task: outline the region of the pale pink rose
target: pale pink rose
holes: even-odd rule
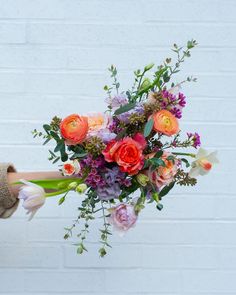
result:
[[[173,181],[178,169],[178,161],[176,160],[170,160],[166,159],[170,156],[174,156],[170,153],[166,152],[164,152],[161,158],[165,163],[165,167],[161,166],[159,166],[156,170],[152,171],[150,168],[147,173],[150,180],[153,183],[159,188],[160,188],[163,186],[168,185]],[[150,156],[153,157],[153,156],[154,155]]]
[[[137,220],[137,214],[135,213],[134,206],[129,204],[122,203],[117,206],[110,209],[111,214],[110,217],[110,221],[113,226],[117,229],[121,231],[126,231],[130,229],[130,228],[134,226]]]
[[[89,135],[97,134],[95,133],[99,131],[99,130],[106,129],[109,123],[110,118],[108,115],[101,113],[90,113],[87,115],[88,121],[89,131]]]

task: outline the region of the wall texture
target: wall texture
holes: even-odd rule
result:
[[[158,63],[171,54],[170,48],[173,43],[184,44],[188,39],[196,38],[200,45],[193,53],[193,57],[183,67],[184,76],[191,73],[199,77],[198,84],[186,85],[184,90],[188,97],[188,105],[185,110],[182,125],[183,130],[200,130],[204,147],[218,150],[221,163],[209,176],[199,179],[199,185],[192,189],[177,188],[164,201],[164,211],[158,212],[149,208],[140,217],[138,226],[122,238],[114,235],[112,239],[114,246],[107,258],[101,260],[97,254],[97,224],[89,237],[89,253],[78,257],[72,244],[63,240],[63,227],[69,225],[75,216],[78,197],[72,194],[64,207],[57,207],[57,200],[49,200],[32,222],[28,223],[24,211],[20,207],[13,219],[0,222],[0,293],[16,295],[29,294],[35,295],[50,294],[104,294],[125,295],[129,294],[164,295],[217,295],[236,294],[236,238],[235,151],[236,101],[235,96],[236,0],[118,0],[0,0],[0,161],[13,161],[19,170],[28,171],[32,170],[53,169],[47,160],[47,148],[42,147],[39,140],[33,140],[30,132],[55,115],[65,116],[73,112],[85,113],[92,110],[102,110],[104,106],[103,86],[110,82],[106,69],[112,63],[118,66],[122,87],[127,87],[132,83],[132,70],[153,61]]]

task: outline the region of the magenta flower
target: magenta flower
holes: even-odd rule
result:
[[[193,141],[192,142],[192,146],[195,148],[200,147],[201,145],[200,135],[196,132],[194,133],[187,133],[189,140]]]

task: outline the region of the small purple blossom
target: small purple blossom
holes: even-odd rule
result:
[[[122,130],[123,129],[118,126],[120,121],[119,120],[118,118],[114,117],[109,126],[108,127],[110,131],[111,132],[117,134],[122,131]]]
[[[187,135],[190,141],[191,140],[192,142],[192,146],[195,148],[202,146],[201,145],[200,135],[199,134],[195,132],[196,133],[187,133]]]
[[[182,116],[182,109],[185,107],[186,103],[186,98],[183,93],[180,93],[180,92],[176,95],[166,90],[163,90],[162,93],[162,100],[160,104],[162,109],[166,109],[170,111],[176,118],[180,119]]]

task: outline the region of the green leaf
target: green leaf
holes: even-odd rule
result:
[[[51,131],[51,126],[47,124],[45,124],[44,123],[43,128],[46,132],[47,133],[49,133],[50,129]]]
[[[163,151],[161,150],[160,150],[155,154],[155,158],[159,158],[163,155]]]
[[[60,157],[56,157],[53,161],[52,163],[54,164],[58,162],[60,159]]]
[[[62,162],[66,162],[68,159],[68,155],[66,153],[62,153],[61,156],[61,158]]]
[[[190,167],[190,164],[187,159],[183,158],[181,158],[181,161],[185,163],[187,168]]]
[[[50,153],[52,157],[56,157],[56,156],[50,149],[49,152]]]
[[[70,158],[73,159],[82,158],[86,156],[88,153],[87,152],[84,152],[80,153],[76,153]]]
[[[65,145],[64,140],[60,140],[56,146],[54,150],[54,152],[59,152],[60,150],[60,152],[65,150]]]
[[[113,113],[116,115],[117,115],[127,112],[135,107],[136,103],[137,102],[133,102],[126,104],[122,106]]]
[[[156,167],[161,166],[165,167],[166,166],[164,161],[162,159],[158,158],[152,158],[151,160],[150,158],[150,163],[151,161],[152,165],[158,166]]]
[[[49,136],[44,142],[43,145],[46,145],[51,139]]]
[[[59,135],[55,132],[53,131],[51,131],[50,134],[57,142],[59,141],[64,139],[60,139]]]
[[[61,199],[60,197],[58,204],[61,205],[63,202],[64,204],[65,198],[65,197],[64,195]]]
[[[150,120],[149,119],[145,125],[144,130],[144,136],[147,137],[149,136],[153,128],[154,121],[155,120],[151,119]]]
[[[157,209],[161,211],[163,209],[163,205],[161,203],[157,203],[156,206]]]
[[[166,186],[160,191],[159,196],[162,197],[168,194],[170,190],[174,187],[175,183],[175,181],[172,182],[168,185]]]

